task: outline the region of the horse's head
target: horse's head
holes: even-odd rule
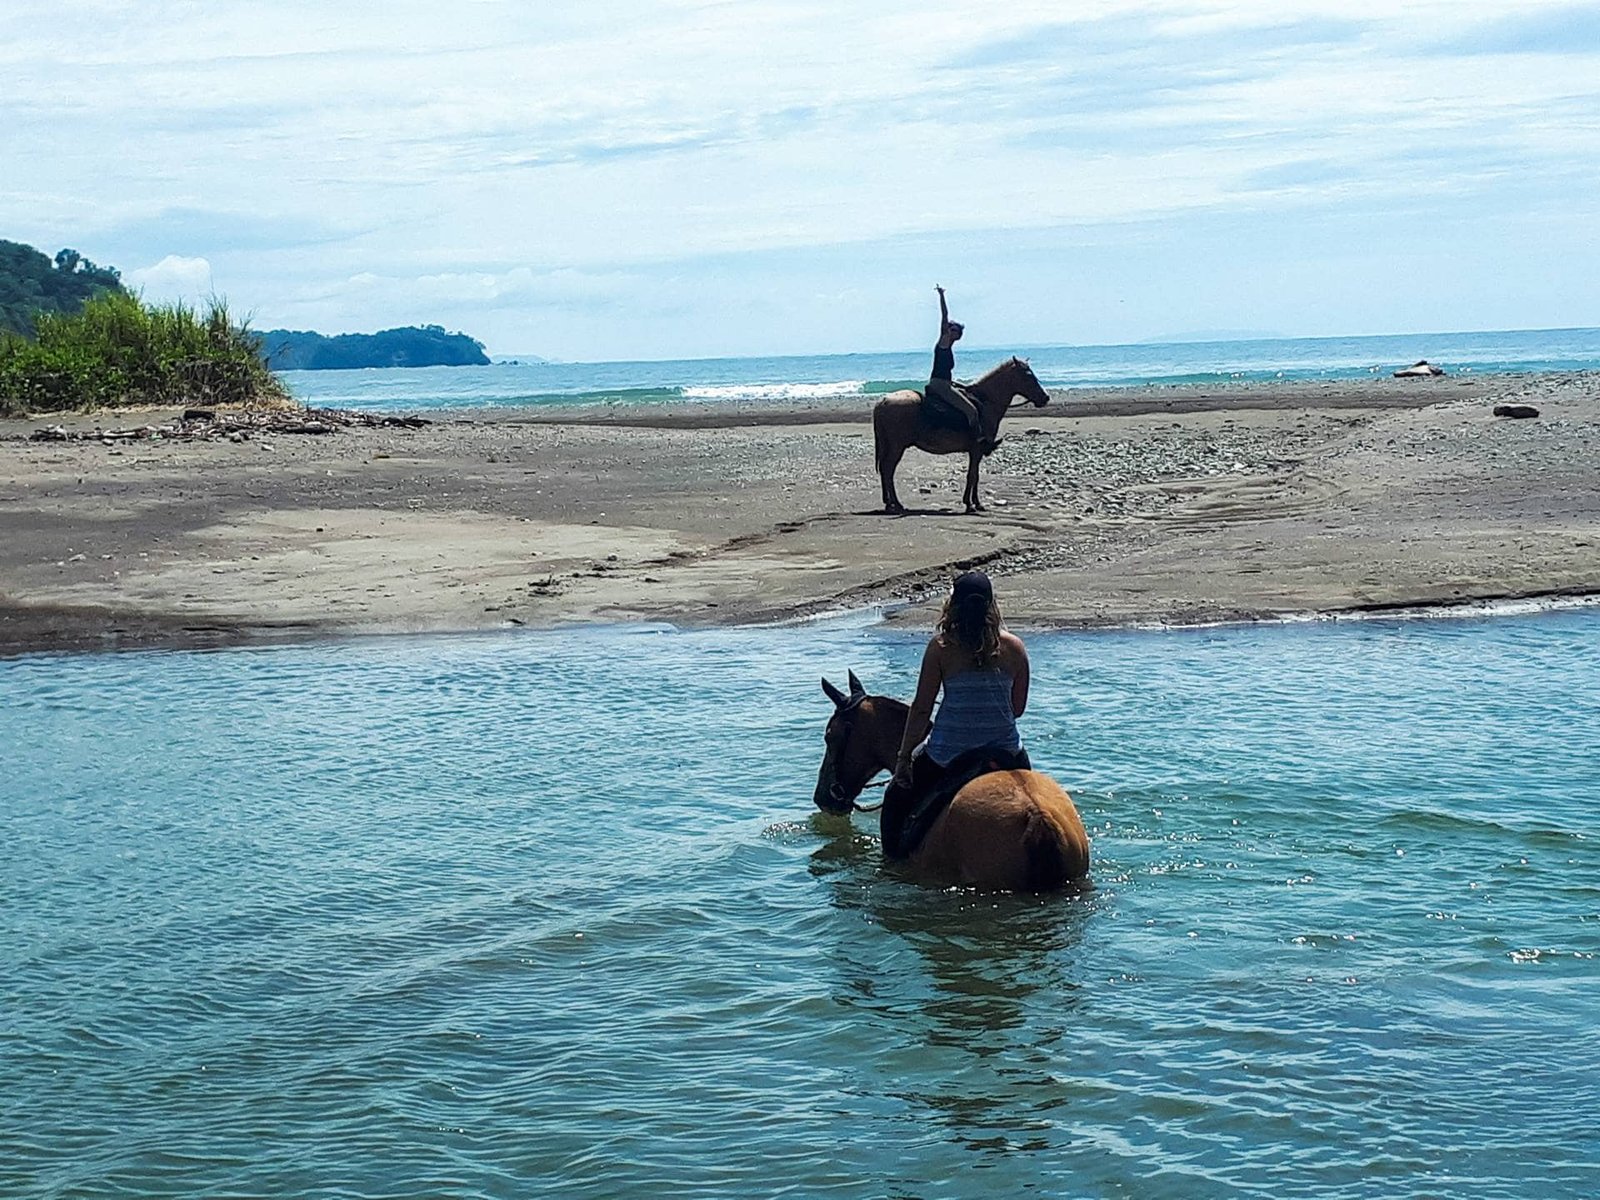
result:
[[[1013,357],[998,365],[974,383],[973,388],[982,398],[992,415],[997,412],[1001,414],[1012,405],[1014,397],[1020,396],[1035,406],[1042,406],[1048,403],[1049,395],[1026,360],[1019,357]]]
[[[855,800],[865,785],[881,768],[879,717],[877,710],[882,698],[869,697],[852,670],[848,676],[850,691],[846,695],[824,677],[821,687],[836,706],[824,732],[825,750],[813,798],[818,808],[830,813],[847,814],[853,810]]]
[[[1008,364],[1015,373],[1016,378],[1014,394],[1023,396],[1038,408],[1047,404],[1049,400],[1048,393],[1038,379],[1027,361],[1018,357],[1013,357]]]

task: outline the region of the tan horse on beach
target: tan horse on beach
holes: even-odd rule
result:
[[[1089,838],[1071,798],[1053,779],[1037,771],[1002,770],[981,775],[966,784],[934,822],[906,862],[916,874],[931,881],[998,891],[1046,892],[1059,890],[1084,879],[1089,869]],[[852,671],[848,696],[824,679],[823,688],[836,705],[825,731],[825,751],[813,799],[822,811],[846,816],[860,808],[855,799],[878,772],[893,769],[909,713],[908,705],[884,696],[868,696]]]
[[[904,453],[912,446],[932,454],[967,453],[968,467],[963,502],[968,513],[984,510],[978,496],[979,464],[982,456],[965,419],[953,413],[948,424],[930,416],[920,392],[905,390],[887,394],[874,405],[873,416],[876,467],[880,478],[885,513],[905,513],[894,486],[894,474]],[[982,435],[991,441],[997,440],[999,424],[1017,396],[1040,407],[1050,398],[1026,361],[1013,357],[965,387],[977,405]]]

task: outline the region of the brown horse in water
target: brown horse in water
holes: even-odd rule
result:
[[[907,390],[886,394],[873,408],[876,467],[880,477],[885,513],[898,514],[906,511],[895,490],[894,474],[905,451],[913,446],[931,454],[967,453],[968,459],[967,479],[963,499],[967,513],[984,510],[978,498],[979,465],[982,455],[965,420],[954,414],[949,425],[929,419],[921,392]],[[1013,357],[965,388],[977,404],[981,434],[992,442],[997,439],[999,424],[1016,396],[1042,407],[1050,398],[1026,361]]]
[[[1086,877],[1089,865],[1089,839],[1072,800],[1054,780],[1036,771],[1007,771],[982,774],[965,785],[936,820],[907,861],[916,873],[936,881],[991,890],[1040,892],[1058,890]],[[887,697],[868,695],[852,671],[848,696],[824,679],[823,687],[836,706],[825,732],[825,753],[814,794],[814,803],[825,812],[846,815],[857,809],[856,798],[878,771],[893,769],[908,716],[908,705]]]

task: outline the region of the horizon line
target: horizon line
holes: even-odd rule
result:
[[[1145,348],[1156,346],[1192,346],[1273,342],[1365,340],[1384,338],[1446,337],[1468,335],[1600,332],[1600,325],[1412,331],[1356,334],[1292,334],[1231,338],[1189,338],[1174,336],[1115,342],[1081,342],[973,343],[963,348],[968,352],[976,351],[1002,353],[1029,350],[1075,350]],[[893,349],[824,351],[770,354],[756,353],[628,358],[557,358],[535,352],[488,352],[491,360],[516,359],[539,360],[526,365],[578,366],[611,363],[713,362],[747,359],[784,359],[874,357],[931,352],[931,346]]]

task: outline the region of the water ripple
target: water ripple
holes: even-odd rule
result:
[[[1033,638],[1037,687],[1025,730],[1036,759],[1072,790],[1095,839],[1095,886],[1063,897],[995,897],[926,888],[881,865],[872,825],[809,811],[826,703],[814,680],[853,666],[871,686],[907,691],[920,649],[914,637],[849,627],[676,634],[656,630],[393,641],[209,653],[27,658],[0,664],[0,704],[26,734],[5,752],[0,898],[0,1195],[293,1194],[336,1196],[990,1196],[998,1194],[1559,1196],[1592,1192],[1600,1073],[1593,999],[1600,945],[1600,755],[1592,737],[1600,616]]]

